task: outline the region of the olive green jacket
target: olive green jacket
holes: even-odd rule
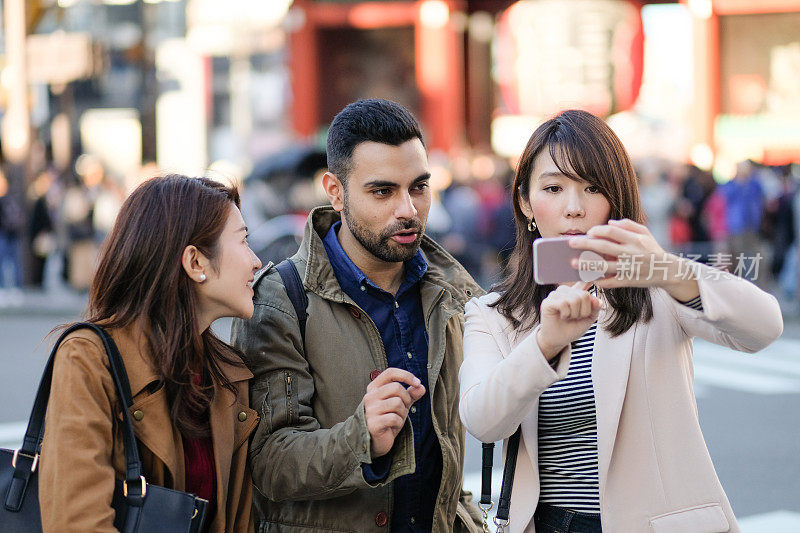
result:
[[[251,382],[251,405],[262,417],[249,446],[255,490],[254,499],[260,532],[376,532],[390,529],[393,504],[392,479],[414,472],[415,464],[412,428],[408,421],[395,440],[391,469],[385,481],[372,485],[363,479],[361,463],[371,463],[370,439],[362,400],[373,371],[387,369],[387,360],[379,331],[366,313],[340,289],[321,239],[340,216],[331,207],[312,210],[299,251],[291,258],[301,276],[309,299],[305,349],[300,334],[298,319],[277,271],[270,264],[256,275],[253,318],[233,321],[232,343],[244,353],[244,360],[255,376]],[[419,286],[429,339],[428,370],[433,424],[443,456],[443,470],[433,522],[433,532],[480,532],[480,512],[471,502],[471,494],[462,490],[465,431],[458,414],[459,392],[458,372],[462,361],[463,313],[466,300],[484,293],[462,266],[436,243],[425,236],[421,248],[429,267]]]

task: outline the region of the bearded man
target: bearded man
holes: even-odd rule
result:
[[[255,313],[251,319],[234,321],[232,338],[255,377],[251,382],[251,403],[262,418],[249,446],[259,532],[383,531],[448,533],[481,531],[481,516],[462,487],[465,435],[458,413],[458,372],[462,359],[463,309],[467,300],[484,292],[450,254],[424,234],[431,198],[428,159],[419,124],[406,108],[386,100],[362,100],[348,105],[334,119],[327,138],[328,171],[322,181],[331,205],[310,212],[301,248],[290,260],[299,274],[307,300],[308,322],[302,322],[279,272],[270,264],[256,275],[254,283]]]

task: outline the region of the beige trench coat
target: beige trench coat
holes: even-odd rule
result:
[[[747,353],[759,351],[780,336],[784,324],[776,299],[745,280],[697,264],[703,311],[696,311],[675,301],[662,289],[651,290],[655,317],[647,324],[639,323],[615,339],[598,326],[592,364],[597,423],[601,518],[603,530],[612,533],[739,532],[732,508],[719,482],[701,432],[693,389],[692,338],[697,337]],[[466,305],[465,354],[460,373],[461,393],[460,414],[468,431],[484,442],[507,439],[521,423],[522,434],[511,502],[510,533],[533,532],[533,515],[540,495],[537,453],[538,397],[548,386],[565,377],[569,369],[570,347],[564,349],[554,370],[540,353],[533,330],[517,335],[495,308],[487,307],[498,295],[492,294],[471,301]],[[600,313],[599,324],[608,318],[608,309]]]

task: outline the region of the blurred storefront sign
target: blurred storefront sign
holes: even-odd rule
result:
[[[520,154],[520,142],[510,142],[524,129],[566,108],[581,108],[603,117],[630,109],[637,99],[642,82],[644,53],[641,3],[635,0],[521,0],[510,7],[500,16],[496,31],[495,75],[501,99],[492,124],[492,148],[501,155],[512,156]]]
[[[223,2],[216,0],[188,0],[187,9],[187,38],[192,48],[201,53],[218,56],[236,54],[251,54],[259,51],[266,52],[274,50],[284,45],[284,34],[280,27],[293,0],[227,0]]]
[[[128,176],[139,171],[142,158],[142,142],[141,123],[138,109],[94,109],[86,110],[82,115],[80,121],[80,132],[82,145],[85,153],[98,157],[109,172],[119,176]]]
[[[523,0],[513,5],[501,16],[497,31],[497,79],[502,96],[503,112],[534,116],[546,116],[568,107],[579,107],[603,117],[631,108],[638,95],[643,73],[643,33],[639,2],[632,0]]]
[[[28,79],[29,83],[61,84],[90,77],[95,73],[95,54],[90,33],[75,33],[55,32],[48,34],[35,34],[27,37],[27,51]]]
[[[715,141],[720,155],[733,161],[749,158],[769,164],[782,164],[800,160],[800,31],[800,12],[790,13],[758,13],[719,17],[720,77],[720,112],[715,121]]]
[[[695,64],[694,144],[713,147],[719,179],[729,178],[735,162],[748,157],[771,165],[800,161],[800,76],[800,0],[703,0],[680,0],[688,6],[694,17],[693,39]]]
[[[201,175],[207,164],[207,123],[205,87],[205,64],[202,56],[188,46],[185,39],[171,39],[160,44],[156,51],[156,66],[161,90],[156,103],[156,119],[157,141],[156,150],[158,167],[169,172],[177,172],[189,175]]]

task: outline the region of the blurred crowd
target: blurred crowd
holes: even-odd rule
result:
[[[778,295],[797,312],[800,269],[798,265],[798,238],[800,234],[800,165],[766,166],[747,160],[737,163],[733,179],[719,185],[710,173],[694,166],[650,161],[639,163],[637,171],[640,179],[641,195],[649,226],[656,238],[668,250],[735,272]]]
[[[643,206],[652,233],[665,249],[735,272],[778,295],[793,313],[800,312],[798,245],[800,233],[800,165],[764,166],[748,160],[738,163],[733,179],[719,185],[711,173],[691,165],[655,160],[643,160],[636,163]],[[16,298],[22,285],[40,289],[60,283],[79,291],[87,290],[97,252],[128,192],[136,183],[157,172],[153,165],[145,165],[137,176],[122,178],[111,176],[97,158],[82,154],[68,171],[58,172],[50,165],[42,165],[25,194],[15,194],[4,174],[0,173],[0,305]],[[433,153],[431,159],[433,202],[426,231],[450,251],[485,288],[497,282],[514,241],[514,225],[508,189],[513,177],[512,163],[492,155],[471,155],[449,158]],[[319,183],[323,169],[304,169],[300,175],[260,176],[253,174],[244,180],[243,210],[253,238],[253,246],[263,261],[277,261],[292,253],[302,236],[303,218],[312,207],[326,202]]]
[[[4,167],[0,173],[0,305],[21,303],[21,288],[42,289],[67,286],[77,291],[87,291],[100,244],[113,227],[118,211],[131,188],[131,180],[117,179],[108,174],[99,159],[89,155],[80,155],[67,170],[59,172],[50,164],[40,165],[26,189],[17,192]],[[141,167],[141,174],[156,174],[151,165]]]

